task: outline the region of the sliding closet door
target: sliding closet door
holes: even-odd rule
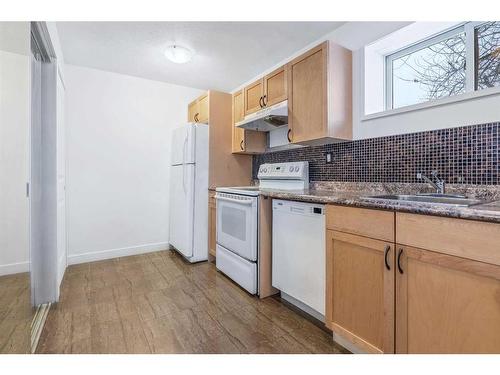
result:
[[[32,70],[32,117],[31,140],[31,156],[30,245],[32,264],[33,304],[37,306],[48,303],[57,302],[59,297],[58,248],[58,224],[57,220],[58,204],[57,196],[58,190],[57,137],[58,139],[57,118],[57,63],[46,56],[38,39],[33,35],[32,42],[33,47]]]
[[[67,262],[66,210],[66,137],[65,114],[64,110],[65,106],[65,88],[62,76],[58,68],[56,91],[56,116],[57,138],[57,181],[57,290],[59,290],[66,267]]]
[[[0,353],[30,353],[30,326],[32,315],[30,292],[29,223],[29,201],[27,195],[27,183],[29,176],[29,139],[30,117],[30,30],[28,22],[0,22]]]

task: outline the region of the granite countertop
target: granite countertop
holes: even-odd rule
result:
[[[492,195],[486,197],[486,203],[467,207],[458,207],[450,205],[416,202],[383,200],[371,199],[369,200],[362,198],[371,195],[380,195],[386,193],[379,190],[365,191],[335,189],[331,190],[310,188],[312,189],[296,191],[291,191],[268,189],[260,189],[260,195],[268,197],[287,200],[293,200],[307,202],[330,204],[335,204],[366,208],[381,209],[420,214],[475,220],[500,223],[500,197]]]

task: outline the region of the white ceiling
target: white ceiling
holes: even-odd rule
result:
[[[305,46],[342,25],[342,22],[58,22],[57,27],[66,63],[83,66],[203,89],[231,90],[294,53]],[[185,64],[176,64],[167,60],[163,53],[166,47],[174,43],[194,49],[195,54],[192,60]]]

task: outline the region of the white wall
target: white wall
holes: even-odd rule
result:
[[[186,122],[188,102],[201,94],[200,90],[113,73],[70,65],[65,65],[66,91],[67,153],[68,263],[76,263],[167,248],[168,244],[170,130]]]
[[[28,151],[30,116],[30,61],[28,56],[10,52],[0,51],[0,275],[29,271],[29,203],[26,197],[26,185],[29,170]]]

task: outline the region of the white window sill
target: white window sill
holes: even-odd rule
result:
[[[421,103],[390,110],[383,111],[365,115],[361,119],[361,121],[366,121],[374,119],[386,117],[404,113],[416,111],[450,104],[465,101],[472,100],[488,96],[500,94],[500,87],[493,87],[491,88],[483,89],[478,91],[468,92],[450,97],[443,98]]]

